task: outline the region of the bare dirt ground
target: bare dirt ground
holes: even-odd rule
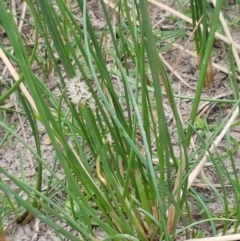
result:
[[[7,140],[0,150],[0,165],[16,176],[21,176],[21,163],[23,163],[24,171],[27,179],[31,179],[35,174],[36,160],[33,159],[30,154],[15,138],[11,138],[8,142]],[[9,217],[9,220],[5,220],[7,224],[6,229],[7,241],[33,241],[60,240],[57,234],[51,230],[48,226],[36,219],[24,226],[20,226],[15,222],[10,222],[13,217]],[[175,70],[187,83],[192,89],[184,83],[179,80],[176,76],[173,76],[173,89],[176,94],[185,95],[193,95],[196,87],[198,75],[198,69],[196,59],[184,53]],[[204,95],[213,97],[221,95],[225,98],[231,98],[232,94],[227,74],[220,71],[215,71],[215,85],[205,90]],[[170,14],[159,8],[152,5],[150,8],[151,18],[156,29],[160,28],[161,30],[175,29],[178,27],[176,22],[170,20]],[[19,134],[27,141],[30,146],[34,147],[34,142],[31,130],[26,120],[21,118],[15,113],[8,113],[5,117],[9,123],[13,125]],[[103,28],[105,22],[101,10],[94,0],[88,3],[89,13],[94,26],[97,31]],[[213,61],[222,66],[227,66],[227,46],[220,41],[216,41],[214,51]],[[54,153],[42,126],[39,125],[41,136],[43,159],[51,164],[53,160]],[[162,54],[165,60],[172,66],[176,65],[176,60],[182,52],[173,46],[171,49]],[[179,105],[184,123],[189,118],[189,109],[192,107],[190,101],[184,100],[180,100]],[[221,108],[217,106],[212,106],[208,111],[208,121],[215,120],[221,110],[226,116],[228,107]],[[219,184],[213,167],[209,166],[204,169],[205,176],[214,184]],[[210,204],[213,210],[217,210],[220,206],[216,199],[216,197],[203,186],[199,186],[199,190],[205,195],[212,196],[214,201]],[[233,18],[239,10],[239,5],[227,6],[225,10]],[[233,37],[235,42],[240,43],[239,32],[240,28],[235,26],[232,30]],[[26,25],[23,29],[23,34],[32,40],[31,33],[28,33],[29,29]],[[236,128],[233,133],[234,137],[240,141],[240,129]],[[12,77],[6,73],[4,77],[4,85],[8,86],[8,82]],[[56,85],[55,81],[50,79],[48,84],[50,89],[54,90]],[[240,172],[240,153],[235,155],[239,172]],[[3,43],[7,41],[2,30],[0,32],[0,38]],[[194,44],[192,40],[188,44],[187,48],[194,51]],[[225,144],[223,141],[218,149],[225,151]],[[187,38],[181,40],[178,44],[185,46]],[[4,130],[0,128],[0,140],[4,135]],[[171,5],[170,1],[158,0],[160,2]],[[99,230],[95,230],[99,237],[104,236]],[[7,182],[7,178],[0,173],[0,177]],[[172,116],[168,115],[169,124],[171,124]],[[231,200],[231,190],[229,190],[229,200]],[[80,13],[76,10],[76,15],[80,17]],[[0,64],[0,70],[2,71],[4,66]],[[18,5],[20,10],[23,3]],[[76,6],[73,5],[73,9],[77,9]]]

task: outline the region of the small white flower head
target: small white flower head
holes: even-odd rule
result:
[[[112,145],[114,142],[110,133],[107,133],[104,139],[103,140],[104,143],[107,144]]]
[[[89,91],[89,89],[85,82],[81,81],[81,79],[80,77],[76,77],[74,78],[69,80],[68,84],[67,82],[68,93],[72,103],[79,105],[83,105],[88,104],[89,100],[91,99],[92,95]]]

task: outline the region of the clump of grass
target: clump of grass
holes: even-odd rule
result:
[[[191,0],[190,2],[193,25],[193,26],[195,30],[194,35],[195,45],[197,53],[197,58],[199,67],[202,67],[201,66],[203,62],[203,57],[205,53],[206,49],[206,46],[209,34],[209,30],[208,29],[210,24],[209,23],[207,11],[207,7],[208,1],[206,0],[201,1],[195,0]],[[204,85],[205,87],[209,87],[214,81],[214,72],[212,64],[212,60],[211,55],[207,63],[207,73],[205,78]]]
[[[13,190],[4,182],[0,181],[0,189],[9,195],[18,205],[27,209],[29,215],[36,216],[53,228],[59,234],[71,240],[99,240],[95,231],[97,225],[107,234],[105,240],[173,240],[181,234],[188,238],[198,236],[191,229],[193,218],[187,199],[190,194],[194,196],[210,223],[214,234],[216,234],[216,225],[213,220],[213,216],[203,201],[201,196],[193,190],[189,191],[189,174],[211,145],[213,137],[201,142],[201,148],[193,152],[189,147],[193,131],[197,132],[195,123],[200,99],[211,53],[211,48],[218,21],[218,15],[223,1],[219,1],[214,13],[211,31],[207,32],[206,18],[203,23],[205,31],[197,31],[201,37],[197,42],[199,46],[201,60],[199,81],[191,112],[188,126],[184,127],[180,119],[170,79],[160,58],[149,18],[147,1],[140,1],[137,6],[136,1],[118,1],[110,14],[104,1],[100,1],[105,17],[106,25],[103,31],[97,34],[87,12],[86,1],[77,0],[83,18],[81,23],[64,0],[56,0],[55,7],[48,1],[26,1],[38,33],[43,39],[48,58],[45,62],[51,62],[59,81],[58,85],[60,96],[54,96],[45,84],[48,70],[42,75],[36,75],[32,68],[32,62],[28,59],[25,47],[11,15],[0,1],[0,18],[15,54],[12,60],[18,66],[21,76],[11,93],[15,91],[22,80],[27,87],[30,95],[21,88],[18,93],[20,101],[35,137],[35,148],[31,147],[6,123],[0,121],[0,125],[26,147],[36,159],[38,163],[38,175],[36,181],[30,184],[23,179],[19,179],[0,166],[0,171],[21,189],[21,194]],[[43,158],[36,121],[43,125],[54,150],[55,157],[50,165]],[[166,96],[176,124],[173,128],[168,126],[164,105],[164,92]],[[53,221],[54,217],[74,230],[78,234],[66,230]],[[36,41],[31,59],[37,59],[39,43]],[[177,144],[173,146],[172,132],[177,136]],[[200,12],[195,12],[196,18],[195,24],[201,17]],[[57,171],[57,166],[64,175],[64,181]],[[213,136],[221,131],[222,126],[218,127]],[[178,32],[175,36],[173,31],[170,38],[176,39]],[[203,3],[201,12],[206,16]],[[57,198],[59,193],[67,198]],[[9,96],[9,92],[4,97],[3,101]],[[221,199],[224,206],[227,200]],[[42,191],[43,184],[48,187]],[[3,48],[9,55],[8,48]],[[215,160],[214,165],[221,165]],[[43,176],[42,168],[47,175]]]

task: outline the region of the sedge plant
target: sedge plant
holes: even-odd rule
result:
[[[208,1],[206,0],[201,1],[195,0],[190,0],[191,13],[192,17],[193,26],[195,30],[194,34],[194,38],[197,55],[197,58],[199,67],[202,65],[203,59],[204,54],[206,50],[206,46],[209,34],[209,32],[208,28],[211,27],[209,23],[208,17],[207,8]],[[211,55],[207,63],[207,71],[205,79],[204,84],[205,87],[209,87],[214,81],[214,72],[212,64],[212,60]]]
[[[18,67],[21,77],[4,98],[14,91],[18,96],[24,111],[22,115],[26,116],[30,124],[35,140],[35,146],[31,146],[6,123],[0,121],[0,126],[24,145],[36,159],[39,167],[37,177],[28,184],[24,178],[18,179],[13,173],[0,166],[0,172],[20,188],[21,194],[14,190],[4,182],[0,181],[0,189],[13,199],[16,204],[26,209],[31,217],[37,217],[54,229],[60,237],[64,236],[71,240],[100,240],[94,228],[99,227],[105,234],[105,240],[173,240],[183,232],[186,238],[195,237],[194,232],[189,232],[189,228],[176,229],[180,224],[186,228],[192,221],[191,212],[188,208],[187,198],[190,193],[187,189],[188,176],[194,165],[189,165],[190,161],[188,149],[203,86],[203,79],[208,67],[204,63],[209,61],[213,39],[216,29],[221,0],[216,7],[212,29],[204,42],[206,49],[203,54],[198,87],[191,114],[186,136],[177,109],[170,79],[160,58],[148,11],[147,1],[117,1],[110,13],[104,0],[99,1],[105,16],[105,27],[100,31],[95,31],[87,10],[87,1],[77,0],[82,22],[73,12],[70,5],[65,0],[56,0],[54,7],[50,0],[34,1],[26,0],[30,13],[34,20],[33,24],[44,42],[42,46],[47,53],[46,62],[50,62],[58,81],[56,85],[60,95],[55,95],[46,87],[48,68],[45,73],[37,74],[33,71],[32,63],[29,59],[21,36],[16,30],[16,26],[11,13],[7,11],[4,2],[0,0],[0,18],[14,53],[14,57],[10,56],[8,48],[1,47]],[[37,122],[42,123],[54,150],[51,164],[46,161],[41,152]],[[175,122],[174,131],[168,126],[164,105],[165,96],[172,111]],[[35,105],[34,107],[27,97],[18,87],[21,81],[26,85]],[[33,54],[33,60],[37,58],[40,43],[36,41]],[[173,41],[179,36],[173,32],[167,36]],[[177,150],[173,143],[173,131],[177,138]],[[64,223],[75,232],[62,228]],[[52,218],[57,218],[60,224],[54,222]],[[43,176],[42,168],[47,175]],[[42,190],[43,185],[48,187]]]

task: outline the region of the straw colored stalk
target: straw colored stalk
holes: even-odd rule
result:
[[[204,87],[208,87],[214,83],[214,70],[212,61],[212,57],[211,56],[208,63],[207,72],[204,83]],[[202,57],[199,52],[197,55],[197,59],[199,67],[199,68],[201,67]]]

